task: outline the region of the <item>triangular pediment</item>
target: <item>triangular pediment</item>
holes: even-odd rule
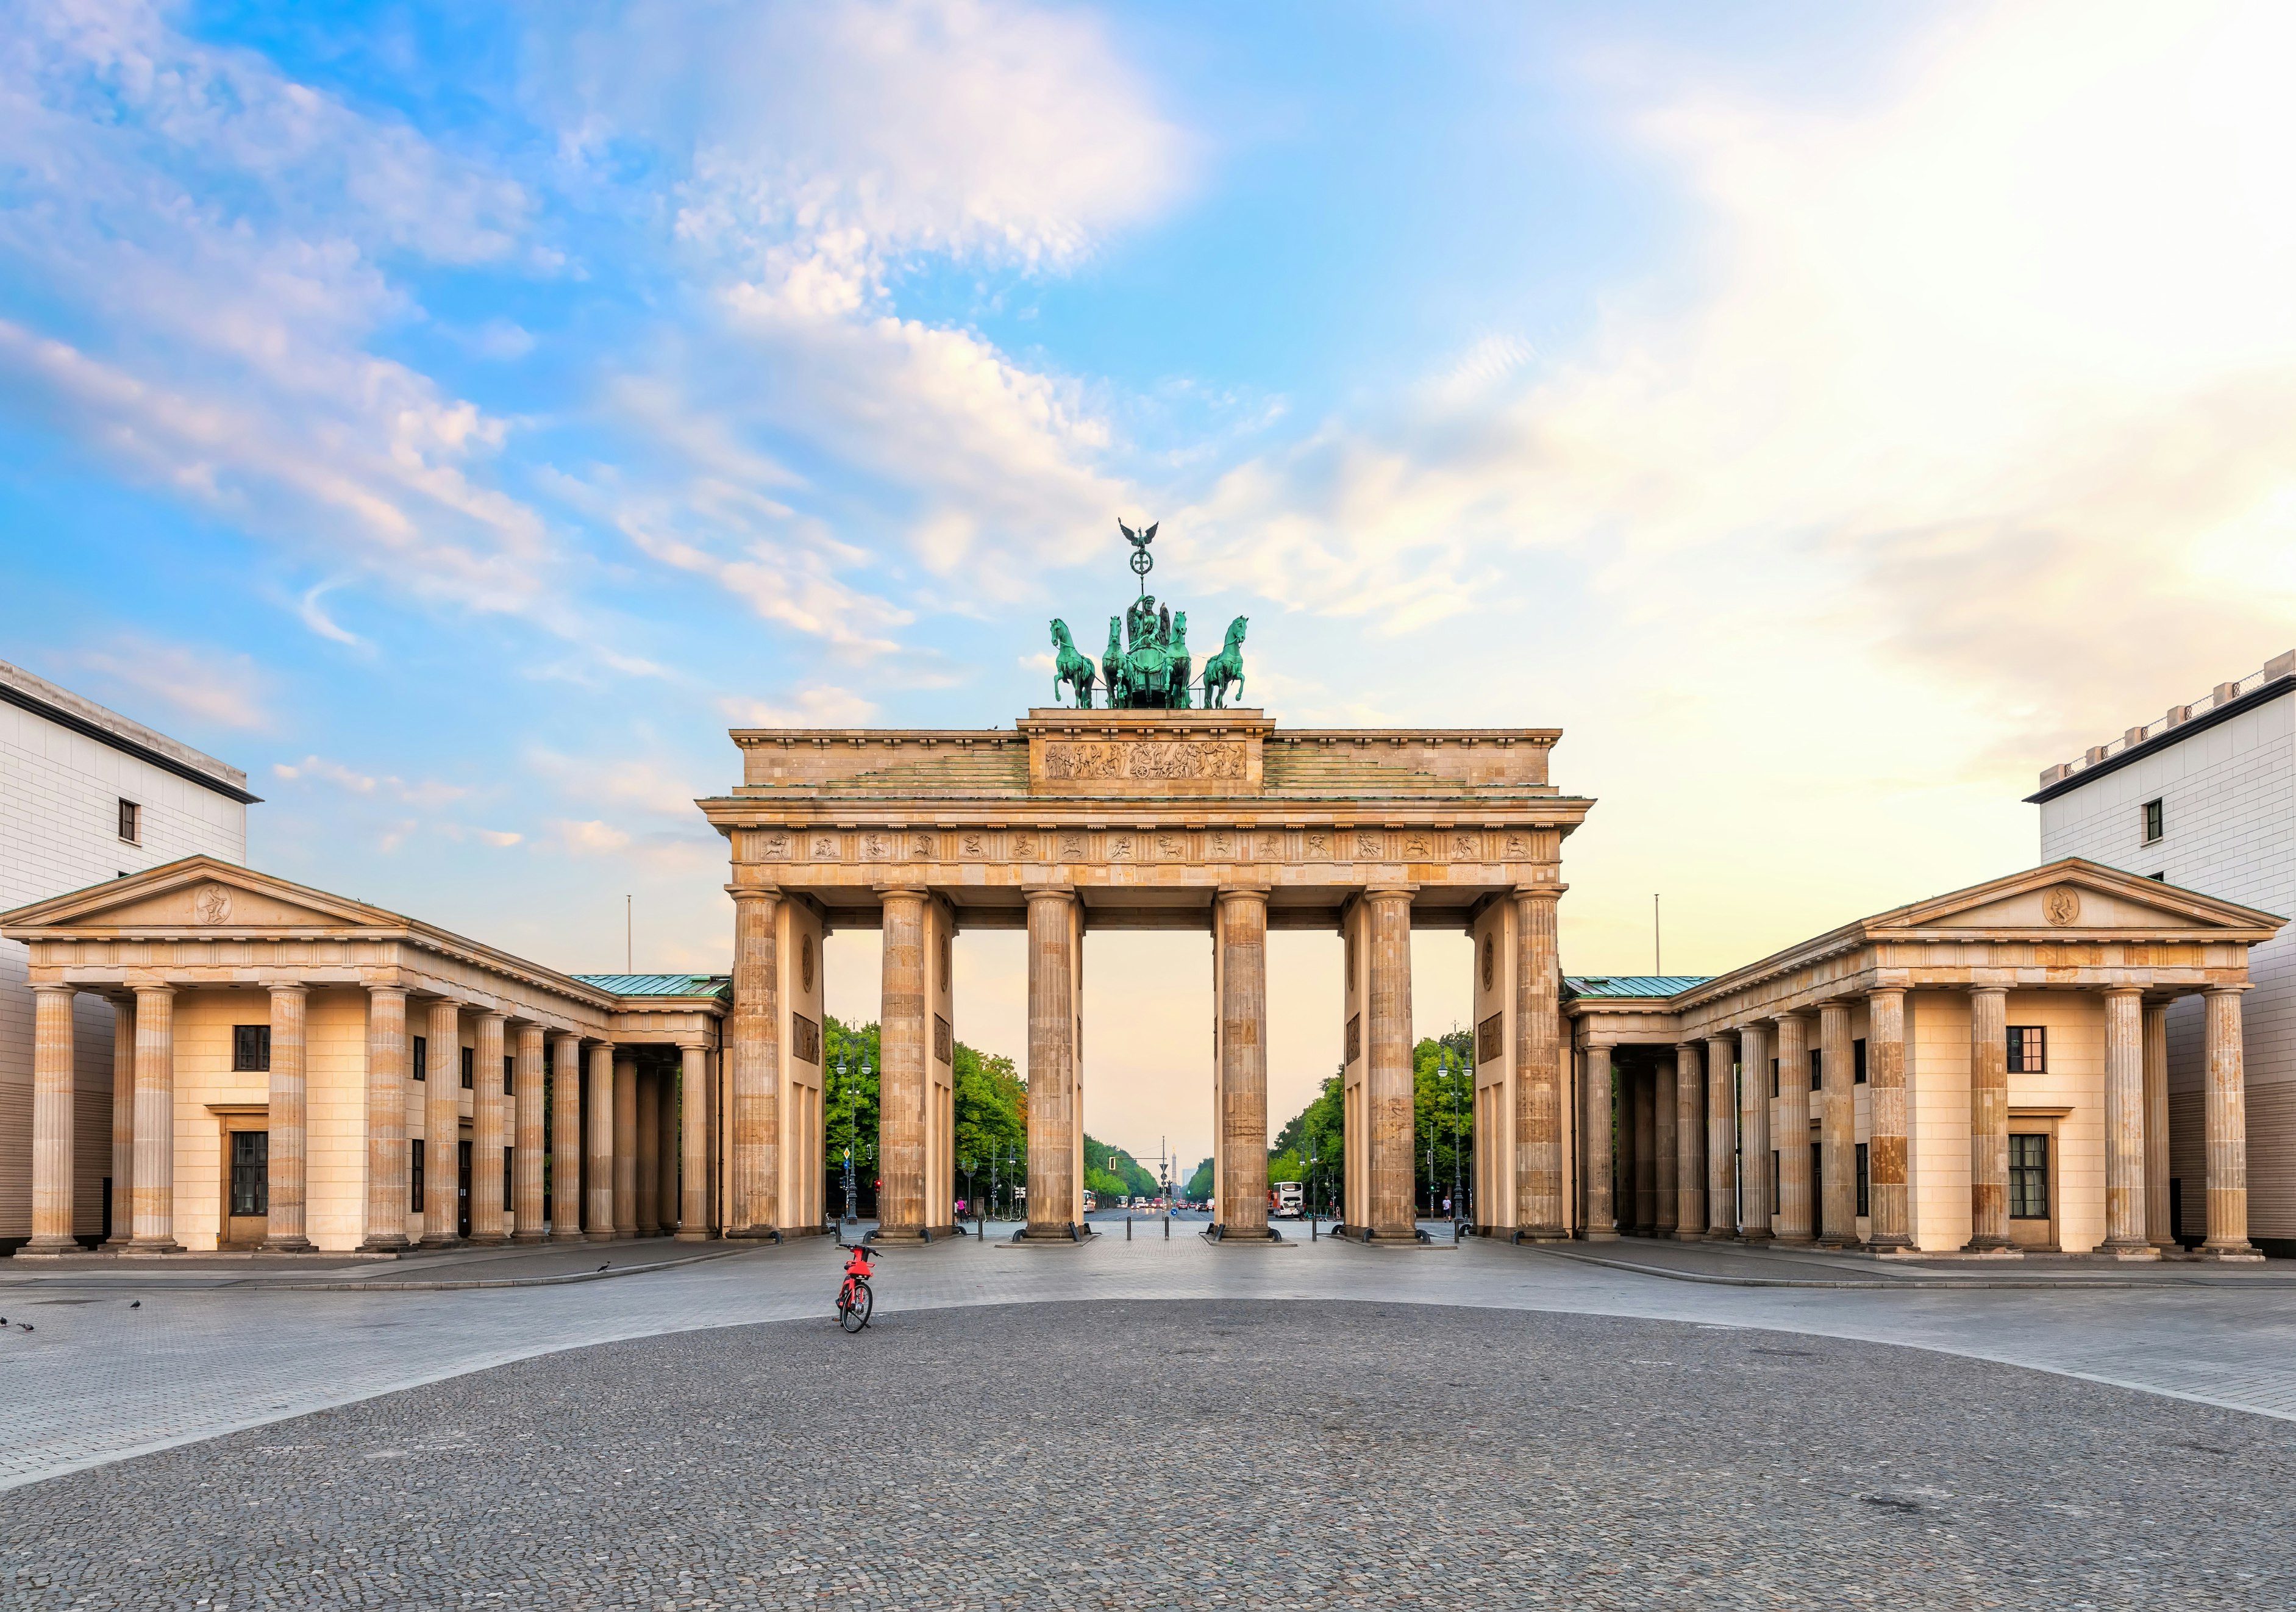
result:
[[[1865,924],[1866,931],[2094,933],[2162,932],[2218,932],[2228,938],[2251,935],[2259,939],[2277,930],[2284,921],[2278,916],[2080,859],[2069,858],[1877,916]]]
[[[229,930],[403,927],[406,921],[396,914],[202,855],[176,862],[0,914],[0,921],[12,929],[33,928],[53,930],[222,929]]]

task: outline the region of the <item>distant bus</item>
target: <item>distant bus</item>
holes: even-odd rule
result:
[[[1286,1182],[1275,1184],[1273,1195],[1275,1200],[1273,1213],[1276,1218],[1301,1218],[1304,1212],[1304,1194],[1301,1183],[1295,1182]]]

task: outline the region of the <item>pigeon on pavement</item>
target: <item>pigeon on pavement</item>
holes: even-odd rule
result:
[[[131,1301],[130,1308],[141,1308],[140,1300]]]

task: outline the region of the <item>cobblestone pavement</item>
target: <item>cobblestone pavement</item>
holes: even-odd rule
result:
[[[1028,1608],[1506,1607],[2284,1608],[2296,1599],[2285,1519],[2296,1427],[2260,1417],[1921,1350],[1673,1321],[1398,1304],[1228,1298],[891,1310],[856,1338],[823,1316],[569,1350],[0,1494],[0,1606],[26,1608],[266,1606]]]
[[[617,1280],[557,1287],[427,1292],[288,1291],[112,1274],[60,1274],[0,1286],[0,1489],[583,1345],[826,1314],[837,1281],[838,1250],[815,1239]],[[1213,1247],[1181,1230],[1168,1242],[1145,1226],[1078,1246],[1021,1248],[972,1239],[887,1253],[878,1284],[881,1313],[1081,1300],[1271,1298],[1349,1299],[1669,1320],[1897,1344],[2028,1367],[2296,1420],[2296,1291],[2268,1286],[2038,1290],[1834,1290],[1694,1285],[1492,1243],[1387,1250],[1331,1242]]]

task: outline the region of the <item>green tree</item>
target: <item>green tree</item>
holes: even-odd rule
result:
[[[954,1050],[955,1156],[959,1179],[966,1182],[967,1198],[988,1196],[993,1183],[997,1202],[992,1211],[1011,1200],[1011,1185],[1025,1179],[1027,1158],[1027,1084],[1010,1058],[1001,1054],[984,1054],[959,1041]],[[968,1180],[964,1166],[969,1158],[973,1166]]]
[[[1341,1086],[1343,1071],[1325,1079],[1317,1095],[1279,1130],[1270,1153],[1269,1181],[1298,1181],[1305,1183],[1312,1207],[1329,1210],[1343,1201],[1344,1153],[1344,1105]],[[1316,1160],[1311,1169],[1308,1162],[1311,1153]]]
[[[1214,1160],[1208,1156],[1189,1177],[1182,1191],[1185,1197],[1193,1201],[1202,1201],[1210,1197],[1213,1189],[1214,1173]]]
[[[1423,1038],[1414,1047],[1414,1167],[1418,1201],[1431,1214],[1439,1213],[1441,1199],[1452,1192],[1456,1172],[1460,1195],[1454,1210],[1464,1215],[1468,1182],[1472,1180],[1475,1065],[1472,1030],[1456,1029],[1439,1038]],[[1433,1166],[1430,1174],[1430,1141]]]
[[[824,1057],[824,1182],[826,1205],[832,1216],[844,1213],[844,1174],[849,1143],[855,1187],[856,1213],[866,1217],[876,1214],[876,1144],[879,1132],[880,1041],[877,1024],[849,1027],[832,1016],[825,1016]]]
[[[1154,1175],[1123,1150],[1101,1142],[1086,1134],[1084,1144],[1086,1169],[1086,1184],[1088,1190],[1104,1197],[1154,1196],[1159,1190]]]

